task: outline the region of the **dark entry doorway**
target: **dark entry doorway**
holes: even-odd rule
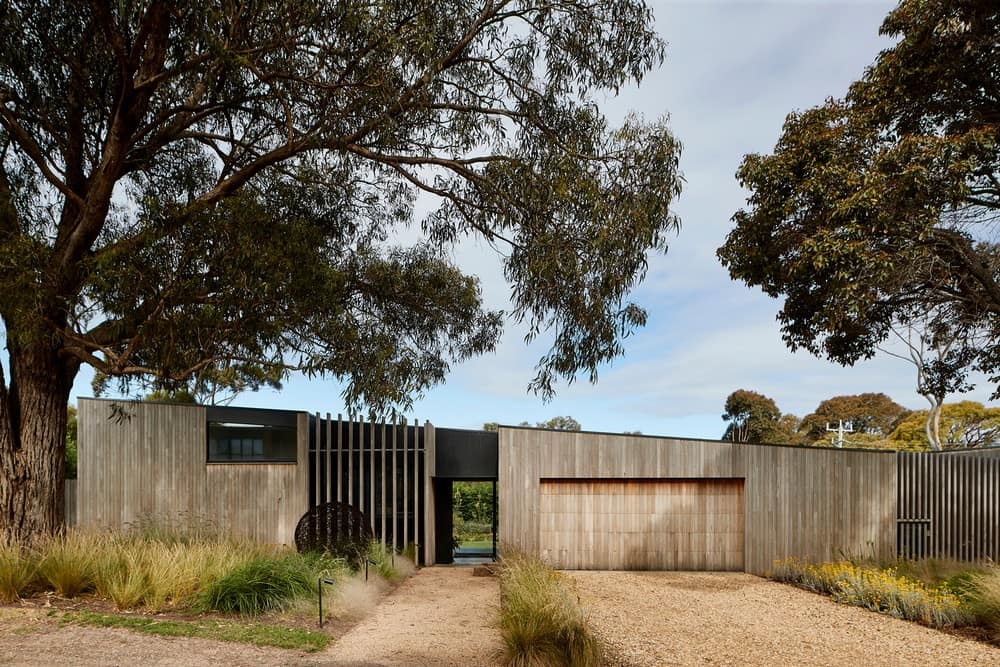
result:
[[[487,560],[492,561],[496,559],[497,517],[497,481],[457,481],[453,482],[453,524],[452,541],[455,562],[481,562]]]
[[[435,531],[436,536],[435,561],[439,563],[471,563],[495,559],[498,506],[496,487],[498,467],[498,441],[496,432],[453,429],[442,429],[435,430],[435,468],[433,480]]]

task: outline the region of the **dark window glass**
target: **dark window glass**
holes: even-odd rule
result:
[[[297,444],[297,431],[296,427],[224,422],[208,422],[208,462],[296,462]]]

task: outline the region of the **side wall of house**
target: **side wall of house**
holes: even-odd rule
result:
[[[76,524],[106,528],[121,528],[142,521],[180,523],[205,522],[228,534],[268,543],[293,544],[295,524],[308,507],[308,415],[298,414],[297,464],[263,464],[207,463],[206,409],[201,406],[80,399],[79,404],[79,448]]]
[[[764,574],[776,559],[791,557],[828,559],[842,553],[891,556],[895,547],[896,479],[895,455],[890,453],[765,446],[608,434],[567,432],[501,427],[499,431],[499,535],[501,546],[514,546],[535,553],[539,552],[540,482],[544,479],[744,479],[745,571]]]

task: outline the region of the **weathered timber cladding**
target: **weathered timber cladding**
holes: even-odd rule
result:
[[[65,499],[64,506],[66,524],[72,526],[76,524],[77,481],[74,479],[67,479],[65,482],[65,488],[64,495]]]
[[[986,449],[957,452],[923,453],[898,453],[898,549],[901,556],[918,558],[922,557],[945,558],[970,561],[983,559],[1000,560],[1000,449]]]
[[[77,523],[115,529],[146,520],[170,522],[208,522],[226,533],[267,543],[292,544],[296,523],[308,507],[308,414],[298,414],[297,463],[207,463],[206,408],[202,406],[80,399]],[[123,418],[116,417],[112,406],[119,405]]]
[[[540,547],[541,479],[593,480],[648,479],[668,480],[723,479],[744,481],[744,570],[763,575],[775,560],[792,556],[816,560],[830,559],[844,553],[891,557],[895,551],[896,465],[894,454],[868,451],[766,446],[608,434],[567,432],[501,427],[499,433],[500,543],[538,553]],[[636,569],[655,568],[656,562],[630,564]]]
[[[625,570],[634,569],[742,571],[744,566],[744,493],[742,480],[636,480],[543,480],[540,485],[540,555],[559,569],[592,569]]]

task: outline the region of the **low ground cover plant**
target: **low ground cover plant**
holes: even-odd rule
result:
[[[830,595],[835,601],[865,608],[941,629],[978,625],[990,631],[993,641],[1000,641],[1000,567],[935,560],[911,561],[901,560],[890,565],[844,560],[815,564],[793,558],[774,562],[770,577],[815,592]]]
[[[549,567],[537,557],[506,551],[499,570],[500,590],[500,603],[497,622],[503,642],[501,664],[513,667],[524,667],[540,665],[595,666],[602,663],[602,647],[590,628],[586,614],[569,580]]]
[[[60,622],[99,627],[122,628],[159,636],[182,637],[193,637],[226,641],[234,641],[262,646],[269,646],[313,652],[324,649],[331,639],[326,633],[262,624],[176,621],[137,616],[125,616],[79,611],[64,613]]]

